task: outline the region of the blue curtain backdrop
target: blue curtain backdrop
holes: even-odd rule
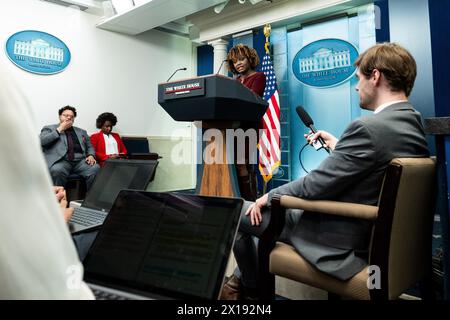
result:
[[[284,146],[290,145],[290,150],[286,150],[283,165],[290,164],[290,168],[284,169],[291,174],[277,182],[273,182],[275,186],[300,177],[306,174],[300,166],[299,157],[300,150],[305,143],[303,135],[309,131],[298,118],[295,110],[298,105],[302,105],[314,121],[316,128],[326,130],[339,137],[348,124],[354,119],[366,113],[360,109],[358,95],[355,89],[357,82],[355,77],[344,83],[330,88],[318,88],[305,86],[294,75],[292,66],[295,55],[307,44],[323,39],[332,38],[342,39],[353,44],[361,52],[376,43],[373,11],[368,10],[364,7],[360,9],[358,15],[342,17],[314,24],[310,24],[293,30],[288,30],[284,27],[275,30],[273,39],[274,47],[274,61],[278,80],[282,78],[281,93],[284,97],[282,105],[283,117],[282,133]],[[307,171],[314,170],[327,155],[325,151],[317,151],[310,147],[306,147],[302,154],[302,161]]]

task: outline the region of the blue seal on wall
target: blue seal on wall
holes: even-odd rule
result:
[[[16,65],[26,71],[38,74],[54,74],[63,71],[69,64],[71,57],[70,51],[63,41],[52,35],[44,32],[38,31],[27,30],[16,33],[9,37],[6,43],[6,53],[10,60]]]
[[[323,39],[311,43],[305,46],[298,52],[294,58],[292,66],[294,75],[299,81],[308,86],[323,88],[335,86],[343,83],[350,79],[356,71],[354,64],[359,55],[357,48],[349,42],[339,39]]]

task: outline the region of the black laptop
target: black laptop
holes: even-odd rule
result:
[[[128,190],[123,190],[119,194],[111,210],[83,262],[85,269],[85,280],[99,299],[218,299],[229,258],[239,223],[243,199],[237,198],[210,197],[177,193],[162,193]]]
[[[106,216],[110,210],[120,190],[125,189],[145,190],[152,179],[153,179],[158,162],[153,160],[138,160],[116,159],[110,159],[105,162],[104,167],[98,172],[89,192],[80,207],[75,208],[69,224],[72,234],[75,234],[96,228],[101,226]]]

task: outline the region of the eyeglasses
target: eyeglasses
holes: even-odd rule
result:
[[[66,118],[74,118],[74,115],[72,114],[62,114],[60,115]]]

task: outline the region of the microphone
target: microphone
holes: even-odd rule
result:
[[[310,116],[303,107],[299,106],[296,109],[296,111],[301,120],[304,124],[307,127],[314,133],[318,132],[314,126],[314,122]],[[319,137],[316,142],[313,142],[313,145],[316,150],[320,150],[318,149],[323,148],[329,153],[330,153],[329,149],[325,147],[325,143],[323,139]]]
[[[185,67],[183,68],[179,68],[175,70],[172,74],[166,81],[167,83],[178,71],[183,70],[187,70],[187,68]]]
[[[226,59],[222,61],[220,66],[217,72],[216,71],[216,75],[217,73],[218,75],[221,70],[223,66],[223,64],[228,60]]]

